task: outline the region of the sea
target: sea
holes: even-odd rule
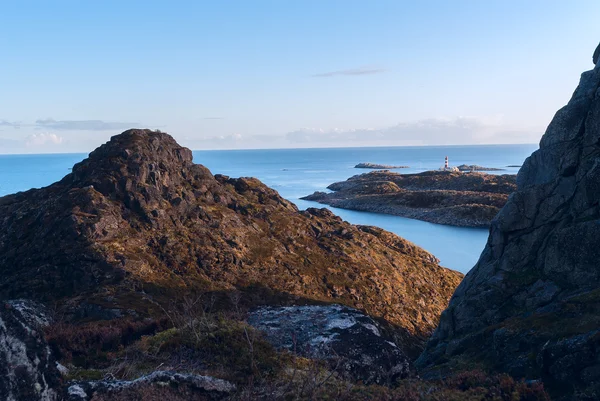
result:
[[[218,173],[234,177],[256,177],[302,209],[310,207],[326,207],[349,223],[378,226],[394,233],[424,248],[439,258],[443,266],[466,273],[474,266],[487,241],[488,229],[469,228],[446,226],[395,216],[339,209],[299,199],[316,191],[328,191],[327,186],[334,182],[345,180],[354,175],[364,173],[371,170],[353,168],[357,164],[363,162],[409,166],[409,168],[394,170],[403,173],[416,173],[441,168],[447,155],[451,166],[463,164],[473,164],[504,169],[493,174],[517,174],[520,165],[538,146],[531,144],[511,145],[435,146],[411,147],[380,147],[244,150],[198,150],[193,152],[194,162],[205,165],[214,174]],[[30,154],[26,155],[0,155],[0,196],[49,185],[69,173],[72,166],[86,157],[86,154]]]

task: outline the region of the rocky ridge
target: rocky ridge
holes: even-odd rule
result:
[[[418,174],[402,174],[386,171],[376,171],[354,176],[345,181],[332,184],[328,187],[333,193],[316,192],[301,199],[315,201],[340,208],[397,215],[439,224],[473,227],[487,227],[500,209],[506,202],[510,193],[516,188],[516,177],[512,175],[494,175],[482,173],[464,173],[445,171],[431,171]]]
[[[384,318],[418,345],[433,329],[453,290],[462,278],[461,274],[441,267],[432,255],[395,235],[373,227],[350,225],[323,208],[301,211],[255,178],[232,178],[212,174],[208,169],[192,162],[191,150],[179,146],[168,134],[146,130],[130,130],[114,137],[72,168],[72,172],[53,185],[0,198],[0,298],[20,297],[55,302],[66,307],[73,318],[86,317],[148,316],[160,309],[156,305],[175,299],[188,291],[231,291],[248,288],[256,302],[265,302],[254,289],[262,288],[274,299],[332,301],[361,309],[372,315]]]
[[[424,375],[441,375],[478,364],[488,369],[503,371],[521,377],[543,380],[556,399],[594,400],[600,398],[600,272],[598,268],[600,224],[600,68],[598,62],[599,46],[594,53],[594,68],[582,74],[579,84],[568,104],[557,112],[540,142],[540,148],[525,161],[517,177],[517,190],[493,221],[487,245],[475,267],[470,271],[456,291],[435,332],[417,363]]]

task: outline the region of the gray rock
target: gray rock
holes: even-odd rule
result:
[[[131,381],[116,380],[84,381],[72,383],[67,390],[67,401],[87,401],[93,399],[104,399],[108,400],[117,399],[121,400],[136,399],[143,394],[151,394],[151,387],[160,390],[164,388],[168,389],[166,397],[184,397],[191,400],[220,400],[230,395],[235,390],[235,386],[227,381],[208,376],[185,374],[167,371],[156,371],[148,375],[143,376]],[[169,394],[170,390],[175,394]]]
[[[251,312],[248,319],[249,323],[266,334],[267,338],[276,348],[288,350],[307,357],[327,360],[331,366],[350,379],[371,383],[386,384],[397,378],[406,376],[409,372],[409,361],[404,352],[398,347],[377,322],[357,310],[338,305],[318,306],[264,307]]]
[[[540,148],[525,161],[517,177],[517,190],[492,222],[488,243],[479,260],[457,289],[434,334],[416,363],[423,376],[434,376],[458,367],[453,361],[477,363],[521,377],[533,379],[541,378],[554,395],[566,399],[596,399],[600,385],[600,298],[600,178],[600,65],[598,61],[599,47],[594,54],[595,69],[582,74],[579,86],[568,104],[557,112],[540,143]]]
[[[60,381],[60,375],[49,347],[45,341],[42,329],[51,322],[42,306],[30,301],[17,300],[0,302],[0,400],[21,401],[51,401],[58,400]]]

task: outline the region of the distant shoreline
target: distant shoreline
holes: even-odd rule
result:
[[[403,174],[387,171],[374,171],[352,177],[345,181],[331,184],[327,188],[335,192],[327,193],[318,191],[301,199],[317,202],[344,209],[395,215],[439,224],[463,227],[489,227],[492,220],[507,200],[509,194],[516,190],[516,175],[512,174],[497,175],[478,172],[472,173],[441,171],[432,171],[416,174]]]

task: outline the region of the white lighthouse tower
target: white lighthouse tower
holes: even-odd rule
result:
[[[446,156],[445,159],[444,170],[448,170],[449,168],[449,163],[448,156]]]

